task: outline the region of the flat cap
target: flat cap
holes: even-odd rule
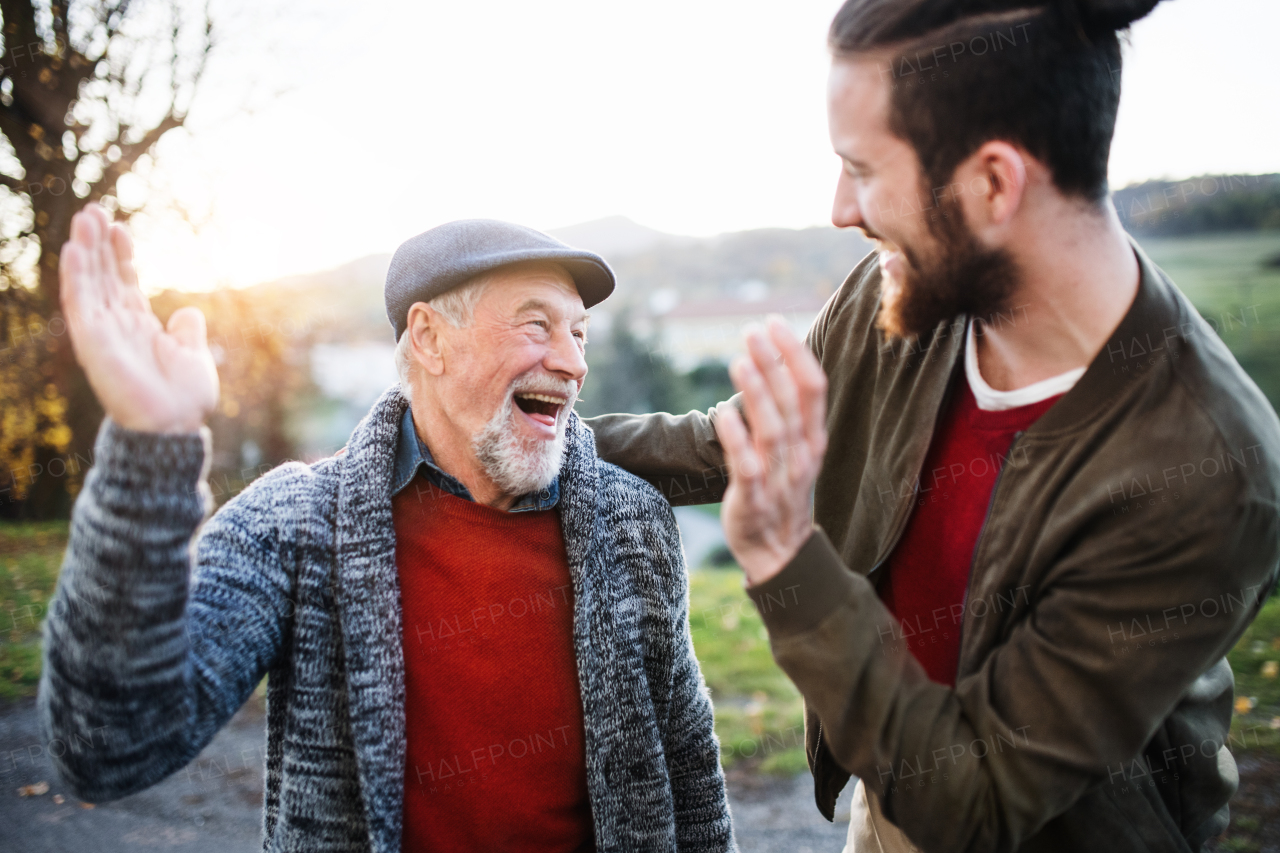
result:
[[[543,233],[527,227],[495,220],[471,219],[446,223],[407,240],[396,251],[391,261],[384,290],[386,311],[398,341],[406,327],[408,310],[416,302],[429,300],[463,284],[476,276],[509,264],[532,261],[551,261],[561,264],[571,275],[585,307],[591,307],[606,298],[614,289],[615,277],[607,263],[597,254],[569,246]]]

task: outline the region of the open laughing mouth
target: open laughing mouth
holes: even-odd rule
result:
[[[514,399],[517,407],[532,420],[541,425],[554,428],[557,422],[558,417],[568,398],[548,394],[527,392],[515,393]]]

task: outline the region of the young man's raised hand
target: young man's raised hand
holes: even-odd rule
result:
[[[207,345],[205,320],[198,308],[186,307],[173,312],[166,328],[162,326],[139,287],[134,265],[131,239],[122,225],[112,223],[104,209],[91,203],[73,218],[71,236],[62,248],[60,266],[61,300],[76,356],[106,413],[121,426],[138,431],[169,433],[196,432],[216,406],[219,394],[219,383],[212,353]]]
[[[750,434],[734,406],[725,406],[715,426],[730,469],[730,482],[723,498],[722,517],[728,545],[752,585],[762,583],[780,572],[801,548],[812,533],[812,493],[826,447],[826,377],[814,356],[779,318],[770,318],[765,331],[753,330],[747,334],[748,356],[735,360],[729,372],[736,388],[742,392],[746,417],[751,426]]]

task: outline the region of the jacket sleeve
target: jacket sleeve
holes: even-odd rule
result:
[[[655,561],[664,563],[659,572],[669,580],[669,627],[673,656],[672,685],[668,718],[662,732],[675,809],[677,849],[681,851],[736,851],[727,802],[718,739],[715,733],[711,701],[693,647],[689,622],[688,585],[678,528],[670,506],[655,499],[653,513],[658,541],[654,550]]]
[[[723,451],[714,430],[719,407],[736,403],[736,396],[731,400],[705,412],[693,411],[678,416],[665,413],[645,414],[609,414],[583,420],[595,433],[597,454],[602,460],[616,465],[649,482],[672,504],[676,506],[720,502],[728,482]]]
[[[44,736],[69,747],[53,761],[79,798],[94,802],[112,800],[151,786],[191,761],[249,696],[281,649],[292,586],[282,564],[271,481],[290,476],[288,468],[274,470],[228,504],[207,524],[193,555],[192,538],[209,505],[204,466],[209,453],[208,434],[162,435],[129,431],[107,419],[98,436],[95,465],[76,504],[67,550],[44,633],[44,662],[37,709]]]
[[[1220,679],[1222,658],[1253,619],[1274,579],[1280,542],[1275,505],[1240,498],[1181,520],[1181,527],[1144,517],[1141,526],[1095,516],[1055,562],[1051,583],[1036,592],[1028,617],[1015,624],[981,667],[951,688],[930,681],[903,641],[900,630],[866,578],[848,571],[824,533],[818,529],[783,572],[749,590],[768,628],[775,657],[822,722],[820,747],[881,797],[886,815],[923,849],[938,851],[1011,851],[1095,786],[1124,783],[1134,760],[1181,699],[1207,680]],[[1122,638],[1139,632],[1152,638],[1151,646],[1121,654]],[[1225,753],[1225,730],[1202,742],[1210,759]]]

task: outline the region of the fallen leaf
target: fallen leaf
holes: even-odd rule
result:
[[[21,786],[17,790],[19,797],[38,796],[46,794],[49,790],[49,785],[47,781],[42,781],[31,785]]]
[[[1280,673],[1280,662],[1272,660],[1264,662],[1261,671],[1262,676],[1269,679],[1276,678]]]
[[[1235,701],[1234,708],[1237,714],[1246,714],[1254,707],[1254,703],[1250,697],[1240,696]]]
[[[79,805],[82,809],[94,809],[95,805],[91,803],[80,802]]]
[[[65,798],[61,794],[57,794],[52,797],[54,803],[60,805],[65,802]]]

